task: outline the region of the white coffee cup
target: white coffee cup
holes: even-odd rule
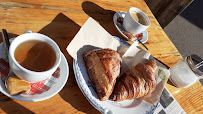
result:
[[[137,8],[133,7],[131,7],[126,14],[123,21],[123,26],[125,30],[129,32],[134,34],[138,34],[146,30],[150,25],[151,24],[149,19],[148,16],[146,16],[144,12]],[[133,12],[134,12],[138,13],[140,18],[138,18],[142,20],[142,21],[145,21],[145,24],[141,24],[139,21],[134,18],[133,17],[131,14]],[[141,18],[144,18],[142,19]]]
[[[28,82],[36,82],[44,80],[48,78],[55,72],[59,65],[61,61],[61,53],[60,49],[56,43],[50,38],[49,37],[39,33],[25,33],[15,38],[12,42],[9,49],[9,61],[10,67],[14,74],[20,78],[21,79]],[[53,49],[55,52],[56,56],[56,60],[54,65],[49,70],[38,72],[29,70],[25,68],[18,63],[15,58],[14,53],[17,47],[22,43],[30,40],[40,40],[40,41],[48,43]]]

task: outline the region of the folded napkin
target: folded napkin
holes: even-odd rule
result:
[[[81,28],[79,32],[76,35],[69,45],[68,44],[67,50],[70,55],[81,64],[84,66],[85,66],[83,60],[83,53],[94,49],[103,48],[109,48],[117,51],[122,54],[127,50],[126,46],[121,45],[119,41],[117,40],[111,35],[102,27],[93,19],[90,17],[86,22]]]
[[[83,53],[95,49],[100,48],[104,49],[105,48],[109,48],[118,51],[122,57],[122,65],[121,74],[127,70],[128,69],[136,65],[137,63],[142,62],[147,59],[153,59],[153,58],[150,53],[144,50],[139,47],[138,42],[134,42],[131,46],[122,44],[111,35],[101,26],[93,19],[90,17],[86,22],[81,28],[74,38],[70,43],[67,48],[68,53],[76,60],[85,67],[83,59]],[[155,90],[152,94],[149,99],[144,99],[145,97],[142,99],[150,103],[155,105],[157,102],[160,96],[166,82],[167,82],[168,78],[168,72],[167,75],[163,80],[156,76],[157,80],[157,86]],[[167,69],[161,68],[163,67],[159,67],[160,68],[167,72]],[[162,65],[157,61],[158,66]]]
[[[55,78],[56,79],[60,77],[60,68],[56,68],[58,69],[53,73],[51,77],[45,80],[34,83],[30,83],[31,85],[31,90],[27,93],[25,94],[31,95],[40,94],[44,92],[48,91],[55,82]],[[0,58],[0,82],[1,80],[4,84],[6,80],[9,72],[9,63],[4,60],[5,59]]]

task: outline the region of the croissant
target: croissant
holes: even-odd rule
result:
[[[114,88],[114,86],[116,82],[116,78],[119,76],[120,72],[120,66],[121,58],[118,52],[115,51],[110,49],[99,49],[95,50],[89,51],[83,54],[83,56],[84,60],[88,75],[90,79],[92,84],[95,88],[97,93],[100,100],[103,101],[107,100],[111,94]]]
[[[113,92],[111,96],[110,95],[110,100],[117,101],[122,101],[127,99],[131,99],[143,97],[149,95],[154,89],[156,85],[155,74],[155,72],[157,68],[156,61],[154,60],[149,60],[142,63],[139,63],[135,66],[124,73],[118,80],[116,84]]]

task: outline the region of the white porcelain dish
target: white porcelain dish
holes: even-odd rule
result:
[[[97,94],[94,89],[90,82],[90,81],[85,68],[79,63],[75,60],[73,62],[73,68],[75,75],[76,80],[79,87],[84,95],[87,99],[95,108],[103,113],[109,114],[113,113],[114,114],[133,114],[137,113],[142,114],[153,114],[154,110],[155,110],[157,105],[155,106],[144,101],[137,99],[127,100],[120,102],[116,102],[108,100],[104,101],[100,101],[98,98]],[[115,37],[116,39],[120,41],[121,45],[128,46],[129,46],[129,44],[123,40],[122,40],[119,38]]]

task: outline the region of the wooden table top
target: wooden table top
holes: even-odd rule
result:
[[[0,24],[2,28],[6,29],[9,34],[10,38],[23,34],[25,30],[31,30],[34,32],[42,33],[52,38],[59,46],[61,50],[66,57],[69,64],[70,71],[69,78],[64,88],[56,95],[49,99],[43,101],[37,102],[26,102],[13,99],[9,98],[1,93],[0,94],[0,113],[95,113],[99,113],[87,100],[78,87],[74,75],[72,67],[73,60],[67,52],[66,48],[75,35],[83,24],[85,23],[89,16],[93,17],[97,21],[111,34],[115,36],[122,37],[118,32],[115,27],[112,20],[114,13],[120,11],[127,11],[131,7],[136,7],[140,9],[146,13],[150,19],[152,25],[147,29],[149,36],[149,40],[144,44],[149,48],[149,52],[156,58],[170,67],[174,65],[180,59],[182,59],[182,57],[176,48],[167,36],[157,21],[144,1],[145,0],[91,0],[87,1],[83,0],[4,0],[0,0]],[[176,99],[185,111],[187,113],[203,113],[203,89],[200,83],[198,81],[197,83],[188,88],[182,89],[177,88],[170,84],[166,84],[166,86]],[[2,38],[0,38],[0,42],[2,42]]]

